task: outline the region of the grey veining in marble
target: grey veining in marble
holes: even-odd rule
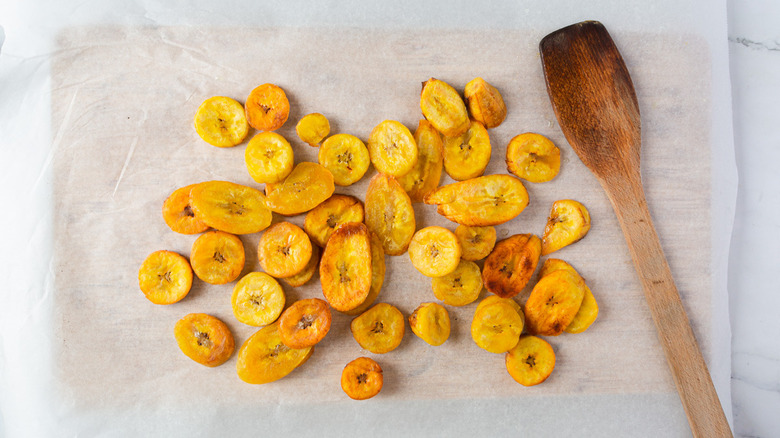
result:
[[[780,262],[780,177],[776,167],[780,161],[780,40],[780,1],[737,1],[729,2],[729,36],[736,160],[740,179],[734,230],[731,243],[729,287],[732,334],[732,399],[735,435],[742,437],[780,437],[780,284],[776,281]]]
[[[777,41],[755,41],[747,38],[741,37],[730,37],[729,40],[730,42],[740,44],[744,46],[752,49],[772,51],[780,51],[780,43]]]

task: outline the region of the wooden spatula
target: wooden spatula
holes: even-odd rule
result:
[[[620,223],[643,288],[662,345],[693,434],[698,437],[714,437],[731,436],[731,432],[679,296],[648,210],[641,181],[640,164],[640,114],[632,81],[622,57],[604,26],[597,21],[586,21],[563,28],[548,35],[539,44],[549,97],[564,135],[581,160],[596,176],[609,198]]]

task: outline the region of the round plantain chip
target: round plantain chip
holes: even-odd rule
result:
[[[294,159],[293,150],[289,142],[282,136],[274,132],[263,132],[254,136],[249,142],[245,150],[245,163],[249,173],[253,180],[259,183],[276,183],[281,181],[289,175],[293,168]]]
[[[446,309],[438,303],[421,303],[413,312],[409,318],[410,327],[413,333],[430,345],[435,346],[440,346],[450,337],[451,325],[449,315]]]
[[[198,278],[207,283],[216,285],[228,283],[236,279],[243,269],[245,262],[245,253],[243,244],[237,236],[217,230],[212,230],[201,235],[193,243],[190,256],[193,271]]]
[[[266,273],[258,272],[252,272],[241,278],[235,285],[231,298],[231,304],[235,317],[240,322],[252,326],[263,326],[273,323],[282,312],[286,299],[283,289],[275,279]]]
[[[175,252],[160,250],[152,253],[143,262],[138,275],[140,289],[153,304],[173,304],[183,299],[190,291],[193,278],[193,272],[189,262],[185,257]]]
[[[218,318],[202,313],[193,313],[185,316],[177,322],[174,328],[174,333],[178,346],[184,354],[196,362],[209,367],[216,367],[227,361],[233,353],[235,346],[234,338],[228,327]]]
[[[289,116],[290,106],[289,101],[283,89],[273,84],[266,83],[253,89],[246,101],[245,107],[246,117],[249,124],[254,128],[261,131],[273,131],[283,126]]]
[[[484,263],[482,272],[484,285],[491,292],[501,297],[506,298],[515,296],[521,292],[531,278],[539,262],[541,251],[541,241],[537,236],[530,234],[517,234],[498,242]]]
[[[279,332],[282,343],[291,348],[303,348],[312,347],[321,341],[329,331],[331,324],[331,312],[326,302],[316,298],[312,298],[297,301],[285,310],[279,319]]]
[[[543,277],[537,282],[528,298],[524,309],[528,331],[532,334],[547,336],[559,336],[572,321],[579,310],[585,294],[585,284],[580,276],[567,270],[557,270]]]
[[[306,267],[312,256],[312,244],[307,234],[299,227],[289,222],[278,222],[264,231],[258,243],[258,260],[262,269],[271,276],[278,278],[290,277],[299,273]]]
[[[517,344],[524,325],[522,318],[514,306],[506,300],[492,300],[478,306],[474,314],[471,326],[471,333],[473,341],[481,348],[492,353],[505,353]]]
[[[203,140],[216,147],[231,147],[240,144],[248,134],[249,126],[244,111],[244,107],[238,102],[233,99],[222,96],[217,96],[208,99],[201,104],[197,111],[194,121],[196,131]]]
[[[381,391],[383,384],[383,371],[380,365],[372,359],[367,357],[359,357],[346,365],[342,372],[341,381],[341,386],[344,392],[351,398],[355,400],[365,400],[375,396]]]
[[[507,147],[506,154],[506,162],[508,171],[521,178],[534,183],[546,182],[552,180],[558,173],[560,169],[560,150],[547,138],[541,135],[533,133],[524,133],[513,138]]]
[[[323,139],[327,137],[330,132],[330,125],[328,119],[323,115],[319,113],[311,113],[303,117],[296,126],[296,133],[301,140],[313,147],[318,147]]]
[[[507,113],[507,109],[504,101],[499,91],[482,78],[478,77],[467,83],[464,89],[464,95],[469,112],[472,118],[480,122],[488,129],[494,128],[500,125],[504,120]]]
[[[368,169],[371,161],[368,150],[363,142],[355,136],[348,134],[336,134],[326,139],[320,147],[318,155],[318,162],[330,171],[333,175],[335,185],[348,186],[360,180],[364,175]]]
[[[460,243],[462,250],[462,257],[464,260],[475,261],[483,259],[488,256],[495,246],[497,236],[495,228],[491,226],[479,227],[472,227],[463,225],[459,225],[454,231]]]
[[[350,327],[353,336],[361,347],[375,354],[382,354],[390,352],[397,348],[400,344],[404,335],[405,327],[405,320],[402,313],[396,307],[386,303],[379,303],[370,308],[359,316],[352,320]]]
[[[482,176],[491,158],[491,145],[487,130],[480,122],[472,121],[467,131],[459,136],[447,138],[444,143],[443,154],[443,163],[446,173],[455,180],[462,181]]]
[[[470,304],[478,299],[483,288],[482,277],[479,266],[474,262],[465,260],[461,260],[455,270],[449,274],[439,277],[432,278],[432,287],[435,297],[446,304],[454,306],[464,306]]]
[[[396,177],[400,177],[413,169],[418,159],[418,149],[414,138],[409,129],[398,121],[386,120],[379,124],[371,131],[367,144],[371,162],[378,172]]]
[[[565,329],[566,332],[574,334],[583,332],[589,328],[598,316],[599,310],[597,302],[587,284],[585,284],[585,294],[580,308],[571,323]],[[577,271],[568,263],[560,259],[548,258],[543,264],[539,271],[538,277],[541,278],[557,270],[567,270],[581,277]]]
[[[469,127],[469,118],[467,109],[459,93],[451,86],[445,82],[434,78],[431,78],[422,84],[420,103],[421,110],[425,118],[442,134],[446,137],[456,137],[467,131]]]
[[[555,361],[556,357],[553,348],[544,340],[538,337],[529,335],[520,336],[519,342],[509,351],[505,357],[506,368],[513,379],[522,385],[527,386],[532,386],[544,382],[552,372],[555,366]]]
[[[315,244],[324,248],[328,240],[338,226],[347,222],[364,222],[364,208],[362,203],[358,198],[347,195],[335,194],[308,212],[305,217],[304,222],[304,229]]]
[[[430,226],[418,230],[414,235],[409,245],[408,251],[410,259],[414,267],[422,274],[429,277],[439,277],[452,273],[457,267],[461,258],[461,250],[459,242],[454,233],[447,229],[439,226]]]
[[[591,221],[589,213],[586,207],[577,201],[568,199],[555,201],[552,206],[542,239],[542,255],[546,255],[580,240],[587,234],[591,226]]]

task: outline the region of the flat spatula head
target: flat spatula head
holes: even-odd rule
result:
[[[541,58],[548,91],[553,108],[565,137],[582,161],[598,177],[604,179],[627,167],[639,170],[640,122],[639,110],[633,84],[623,59],[605,27],[598,21],[585,21],[561,29],[546,36],[540,43]]]

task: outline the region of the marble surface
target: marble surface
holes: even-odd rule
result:
[[[729,4],[729,37],[736,160],[739,174],[737,209],[731,244],[729,276],[730,314],[732,329],[732,400],[735,436],[744,437],[765,437],[780,436],[780,326],[780,288],[775,278],[780,267],[780,172],[776,169],[780,158],[780,136],[778,129],[780,118],[780,2],[773,0],[731,0]]]

